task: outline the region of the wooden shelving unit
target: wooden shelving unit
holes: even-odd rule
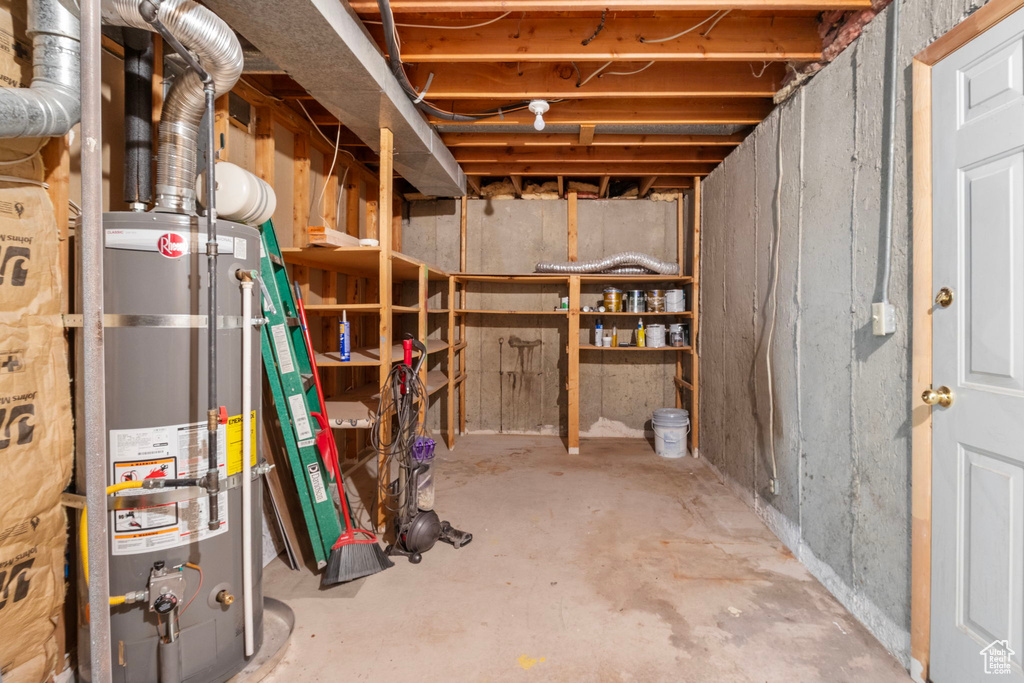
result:
[[[328,414],[334,430],[344,430],[344,440],[338,442],[346,464],[357,462],[368,443],[366,431],[393,363],[403,360],[403,349],[398,340],[396,316],[416,315],[417,338],[426,341],[428,355],[452,353],[449,343],[453,327],[442,328],[443,339],[427,339],[429,313],[444,313],[452,317],[452,301],[444,311],[428,310],[429,282],[449,284],[451,276],[446,272],[420,260],[393,250],[392,217],[392,136],[389,130],[381,129],[380,184],[367,218],[367,237],[378,240],[379,246],[357,247],[312,246],[283,248],[282,255],[293,279],[299,282],[305,301],[310,302],[310,281],[318,281],[319,302],[306,304],[307,314],[320,320],[320,335],[314,334],[315,359],[323,380]],[[420,376],[429,396],[445,391],[451,394],[456,383],[448,382],[452,369],[430,371],[425,362]],[[351,324],[351,359],[343,362],[338,351],[338,320],[344,312]],[[393,291],[408,283],[415,283],[415,301],[394,302]],[[375,522],[379,530],[386,524],[385,510],[378,491]],[[442,424],[443,435],[450,448],[454,445],[454,434],[450,426]],[[310,270],[322,271],[319,278],[310,278]],[[381,421],[380,428],[385,433],[389,428],[388,421]],[[353,221],[349,226],[357,228],[359,223]],[[334,431],[336,441],[342,433]]]
[[[449,314],[449,331],[459,330],[459,344],[449,348],[449,368],[455,367],[458,351],[465,347],[466,319],[479,315],[552,316],[564,318],[568,323],[567,349],[568,450],[570,454],[580,453],[580,355],[586,351],[638,354],[658,354],[668,360],[670,353],[675,355],[676,407],[688,408],[691,420],[690,451],[696,453],[699,447],[699,358],[697,342],[699,315],[699,258],[700,180],[694,178],[694,187],[689,204],[691,231],[685,230],[684,201],[677,201],[677,257],[681,272],[677,275],[636,275],[501,273],[466,272],[466,199],[462,200],[461,271],[452,275],[449,287],[449,305],[454,307]],[[689,323],[691,346],[654,348],[629,346],[603,347],[581,343],[581,319],[599,317],[615,318],[682,319]],[[615,283],[644,285],[656,283],[686,289],[688,310],[680,312],[648,313],[583,311],[581,301],[584,295],[591,297],[593,292],[583,292],[584,286]],[[568,309],[530,310],[473,309],[466,307],[466,288],[473,283],[493,283],[521,286],[564,285],[569,299]],[[577,260],[577,197],[571,191],[568,196],[568,256],[570,261]],[[459,388],[459,433],[465,432],[465,390],[461,385],[465,377],[464,364],[460,364],[458,377],[452,384],[452,389]],[[454,414],[454,391],[449,391],[449,417]],[[454,425],[449,421],[449,431],[454,433]]]

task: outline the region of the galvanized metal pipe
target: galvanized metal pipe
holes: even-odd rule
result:
[[[208,377],[209,427],[207,484],[209,515],[209,530],[217,530],[220,525],[218,498],[219,489],[217,421],[218,409],[217,374],[217,267],[218,253],[215,199],[216,189],[214,152],[215,148],[215,87],[212,78],[207,76],[205,90],[208,119],[206,190],[207,255],[208,271]]]
[[[80,0],[81,24],[81,84],[82,125],[81,165],[82,209],[78,234],[81,282],[81,302],[83,321],[81,340],[83,347],[84,437],[86,500],[89,509],[105,512],[107,477],[104,333],[104,237],[102,221],[103,176],[101,52],[101,0]],[[90,579],[88,584],[90,644],[90,679],[95,683],[106,683],[112,680],[109,598],[108,533],[108,515],[101,512],[88,518],[88,551],[90,559]]]
[[[598,259],[586,261],[554,263],[539,262],[536,267],[536,273],[558,273],[573,274],[600,273],[625,267],[637,267],[646,269],[658,274],[675,275],[680,273],[681,265],[661,260],[641,252],[624,252]]]

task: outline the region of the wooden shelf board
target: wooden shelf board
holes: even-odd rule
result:
[[[581,311],[579,315],[590,316],[632,316],[636,317],[651,316],[675,316],[687,318],[692,317],[692,312],[688,311],[676,312],[646,312],[642,313],[632,312],[617,312]]]
[[[346,392],[339,396],[326,399],[326,410],[331,422],[338,420],[346,421],[357,420],[367,420],[372,412],[377,409],[379,388],[372,384],[368,384],[354,390]]]
[[[527,273],[513,274],[481,273],[456,273],[452,276],[458,281],[466,282],[468,281],[491,282],[516,282],[540,284],[547,284],[556,283],[560,284],[568,282],[569,275],[547,274],[531,274]]]
[[[495,314],[500,315],[504,314],[511,315],[556,315],[567,316],[568,311],[564,309],[560,310],[534,311],[508,310],[484,310],[462,309],[457,309],[456,314]]]
[[[365,303],[363,304],[310,304],[305,306],[307,314],[324,316],[339,315],[344,311],[349,314],[353,314],[372,315],[379,314],[380,305],[375,303]]]
[[[694,389],[693,384],[679,377],[674,377],[674,380],[677,387],[684,388],[692,391]]]
[[[448,379],[443,371],[428,371],[427,376],[426,387],[428,395],[432,395],[438,391],[448,386]]]
[[[306,248],[288,247],[281,249],[282,255],[286,263],[300,265],[364,277],[376,277],[379,270],[380,247],[327,247],[315,246]]]
[[[455,351],[459,351],[463,350],[468,347],[466,346],[468,345],[466,341],[463,341],[456,344],[455,343],[454,349]]]
[[[392,305],[392,313],[419,313],[419,304],[411,306],[406,306]]]
[[[685,351],[689,351],[692,347],[672,347],[670,346],[654,348],[650,347],[637,347],[633,346],[625,347],[621,346],[615,347],[600,347],[592,345],[580,345],[580,350],[620,351],[645,352]]]
[[[449,309],[445,308],[441,308],[443,309],[428,309],[428,314],[445,314],[449,313]]]
[[[692,278],[688,276],[668,275],[627,275],[605,274],[586,274],[588,275],[581,275],[581,283],[606,282],[663,282],[688,283],[692,281]]]
[[[465,373],[458,375],[452,383],[454,385],[458,385],[465,381],[466,377]]]
[[[380,365],[380,355],[378,347],[367,347],[350,350],[351,361],[341,361],[337,351],[316,354],[316,360],[318,367],[371,367]],[[448,349],[448,344],[445,340],[431,339],[427,341],[428,355]],[[392,345],[391,362],[401,362],[404,357],[404,352],[401,344]]]

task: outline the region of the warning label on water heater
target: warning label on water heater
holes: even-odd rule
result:
[[[208,434],[205,422],[191,423],[149,428],[110,431],[111,482],[141,481],[158,478],[175,479],[205,476],[208,465]],[[112,511],[110,523],[113,555],[128,555],[181,546],[228,532],[227,492],[218,495],[220,527],[211,531],[208,527],[209,514],[207,497],[203,495],[196,499],[182,502]],[[218,432],[218,465],[222,482],[227,474],[228,447],[226,425],[221,425]],[[154,489],[128,489],[116,495],[127,497],[153,493]],[[237,460],[242,460],[239,442]]]

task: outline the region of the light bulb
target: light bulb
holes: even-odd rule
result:
[[[542,131],[546,125],[542,115],[547,112],[550,107],[547,101],[539,99],[530,100],[528,107],[529,111],[535,114],[534,128],[538,131]]]

